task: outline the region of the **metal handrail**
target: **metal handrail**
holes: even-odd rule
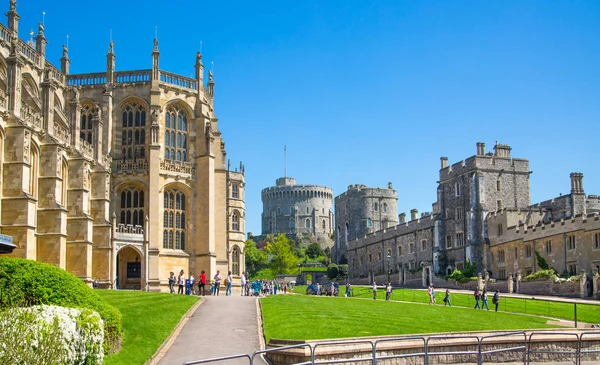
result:
[[[209,363],[233,359],[246,358],[249,360],[249,364],[252,365],[252,358],[247,354],[238,354],[240,355],[236,355],[217,357],[208,359],[198,360],[191,361],[183,363],[183,365],[193,365],[198,364]]]
[[[375,347],[374,343],[370,340],[351,340],[349,341],[331,341],[316,343],[312,348],[311,358],[312,364],[333,364],[353,362],[358,361],[356,360],[363,361],[372,360],[373,364],[374,365],[376,364],[375,355]],[[346,359],[335,360],[315,361],[316,351],[319,346],[332,345],[360,344],[371,344],[371,357],[365,357]]]
[[[400,358],[415,357],[423,357],[423,361],[425,361],[426,353],[425,348],[426,340],[424,336],[410,336],[406,337],[390,338],[383,339],[379,339],[374,342],[374,361],[380,360]],[[390,342],[409,341],[412,340],[423,340],[423,352],[402,354],[391,355],[381,356],[377,356],[377,345],[384,342]]]
[[[596,349],[590,350],[588,349],[584,350],[582,349],[583,337],[586,335],[595,335],[600,336],[600,330],[595,330],[597,331],[591,331],[583,332],[579,334],[579,352],[580,362],[581,360],[581,355],[596,353],[600,353],[600,349]]]
[[[252,355],[251,358],[251,365],[254,363],[254,359],[257,355],[266,354],[279,351],[291,349],[302,348],[308,347],[310,351],[311,355],[311,361],[304,362],[300,363],[296,363],[295,365],[308,365],[312,364],[312,351],[313,351],[311,346],[308,342],[303,344],[299,344],[281,347],[269,349],[255,351]]]
[[[579,364],[580,344],[580,338],[578,333],[570,332],[554,332],[545,331],[541,332],[534,332],[530,333],[528,341],[528,351],[527,362],[530,363],[532,354],[546,354],[550,353],[561,354],[568,354],[575,355],[575,364]],[[575,336],[576,340],[576,346],[575,350],[532,350],[531,345],[531,340],[534,335],[562,336]]]
[[[510,351],[523,350],[523,363],[526,364],[527,358],[527,348],[528,350],[527,341],[527,336],[525,331],[513,331],[515,332],[499,333],[488,335],[482,336],[479,340],[479,356],[478,363],[479,365],[483,364],[483,359],[484,355],[489,354],[505,352]],[[515,336],[517,335],[523,335],[523,345],[493,350],[483,351],[483,342],[485,339],[502,337],[511,336]]]
[[[460,335],[456,336],[450,335],[441,335],[437,336],[432,336],[428,337],[425,343],[425,354],[426,352],[425,361],[425,365],[429,365],[429,356],[454,355],[477,355],[479,359],[480,350],[479,343],[479,337],[474,335]],[[429,344],[430,340],[449,340],[451,339],[468,339],[475,340],[474,346],[477,346],[478,351],[449,351],[433,352],[429,352]]]

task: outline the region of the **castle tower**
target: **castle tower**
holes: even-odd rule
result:
[[[275,186],[263,189],[261,194],[263,203],[262,222],[262,235],[283,233],[295,238],[303,236],[318,242],[323,247],[331,247],[332,243],[330,237],[333,231],[333,191],[329,187],[314,185],[297,185],[295,179],[290,177],[282,177],[277,179]]]
[[[367,234],[395,226],[398,222],[397,207],[397,192],[393,189],[391,181],[386,188],[370,188],[364,185],[350,185],[347,191],[335,197],[335,212],[336,230],[335,257],[338,262],[344,262],[348,257],[347,250],[349,241]]]
[[[505,209],[527,208],[530,204],[529,161],[525,159],[511,158],[510,146],[496,143],[493,153],[485,153],[485,143],[478,142],[476,155],[449,166],[442,163],[439,175],[437,206],[439,210],[438,221],[438,240],[434,243],[440,262],[434,262],[434,271],[444,274],[464,265],[468,260],[477,264],[479,270],[484,270],[484,245],[487,239],[484,223],[487,214]],[[497,227],[487,227],[489,229],[500,229]]]

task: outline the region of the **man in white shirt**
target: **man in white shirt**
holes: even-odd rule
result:
[[[246,287],[246,283],[245,272],[242,272],[241,279],[241,295],[244,296],[246,295],[245,291]]]
[[[220,283],[222,279],[222,277],[219,270],[217,270],[217,272],[215,276],[214,275],[215,286],[214,295],[218,296],[219,295]]]

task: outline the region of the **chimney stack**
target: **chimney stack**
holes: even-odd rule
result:
[[[440,160],[441,165],[441,169],[443,169],[447,167],[448,165],[448,158],[446,157],[441,157]]]
[[[584,192],[582,180],[583,178],[583,173],[574,172],[570,174],[571,182],[571,194],[583,194]]]
[[[477,154],[478,156],[482,156],[485,155],[485,143],[481,142],[477,142]]]
[[[410,214],[411,212],[411,220],[415,220],[418,219],[418,210],[416,209],[411,209]]]
[[[399,223],[401,224],[405,224],[406,222],[406,213],[402,213],[400,214],[399,215]]]

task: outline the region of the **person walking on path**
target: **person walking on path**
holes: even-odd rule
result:
[[[479,301],[480,299],[480,294],[477,288],[474,292],[474,296],[476,303],[474,309],[481,309]]]
[[[499,290],[496,290],[495,294],[494,295],[492,300],[494,305],[495,305],[495,309],[496,313],[498,311],[499,299]]]
[[[377,286],[375,281],[374,280],[372,288],[373,294],[373,299],[376,300],[377,294]]]
[[[217,296],[219,295],[220,287],[220,282],[222,279],[222,277],[219,270],[217,270],[217,272],[214,277],[214,282],[215,280],[214,287],[214,291],[213,295]]]
[[[170,293],[173,294],[174,292],[174,287],[176,280],[176,279],[175,275],[173,271],[171,271],[169,277],[168,281]]]
[[[392,288],[391,283],[388,283],[387,287],[386,288],[386,301],[389,301],[391,296]]]
[[[444,306],[448,306],[451,307],[450,298],[450,294],[449,289],[446,289],[445,294],[445,296],[443,300],[444,302]]]
[[[246,290],[246,283],[245,272],[242,272],[241,279],[241,296],[245,296]]]
[[[179,294],[183,295],[184,293],[185,278],[184,274],[184,270],[181,270],[179,275],[177,279],[178,283],[178,294]]]
[[[488,291],[484,290],[482,296],[482,300],[481,308],[482,310],[484,305],[489,312],[488,299],[487,292]]]
[[[199,295],[205,296],[206,277],[205,271],[203,269],[199,277],[199,284],[198,282],[199,290]]]
[[[226,296],[230,296],[232,293],[232,282],[231,271],[229,271],[227,276],[226,277],[225,281],[226,289]]]

